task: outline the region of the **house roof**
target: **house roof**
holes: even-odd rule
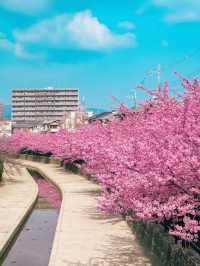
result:
[[[89,120],[94,120],[92,121],[96,120],[105,119],[108,117],[111,117],[109,116],[113,114],[113,112],[109,111],[111,112],[104,112],[97,114],[94,115],[89,118]]]
[[[16,123],[18,124],[13,124],[13,128],[31,128],[35,125],[32,123]]]

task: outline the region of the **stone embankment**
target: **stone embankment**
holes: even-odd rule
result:
[[[20,227],[23,223],[29,213],[32,209],[37,198],[38,189],[36,184],[26,169],[26,168],[19,165],[9,163],[5,165],[6,172],[5,170],[3,177],[3,182],[0,186],[0,258],[1,258],[13,239]]]

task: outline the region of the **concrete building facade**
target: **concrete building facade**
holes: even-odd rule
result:
[[[48,87],[44,89],[14,89],[12,92],[12,120],[14,124],[29,123],[33,123],[45,121],[62,120],[66,112],[75,112],[79,110],[79,89],[60,89]]]
[[[3,118],[4,104],[0,102],[0,120],[4,119]]]
[[[11,136],[12,130],[12,124],[11,120],[0,120],[0,137],[4,137]]]

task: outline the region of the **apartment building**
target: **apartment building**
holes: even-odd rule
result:
[[[79,89],[70,88],[62,89],[49,87],[44,89],[14,89],[12,92],[12,121],[17,125],[24,123],[34,123],[51,120],[62,120],[66,112],[71,112],[78,111],[79,107]]]

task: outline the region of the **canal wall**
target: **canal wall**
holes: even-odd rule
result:
[[[10,163],[5,163],[5,169],[3,177],[3,182],[0,187],[0,266],[3,257],[18,232],[29,214],[32,210],[37,199],[38,189],[36,184],[28,172],[25,167]]]
[[[4,167],[3,161],[0,159],[0,181],[1,183],[2,179]]]
[[[157,266],[200,266],[200,255],[191,248],[184,248],[180,244],[176,244],[174,237],[169,235],[162,226],[157,224],[137,221],[129,223],[132,229],[136,234],[142,246],[149,252],[153,262]]]

